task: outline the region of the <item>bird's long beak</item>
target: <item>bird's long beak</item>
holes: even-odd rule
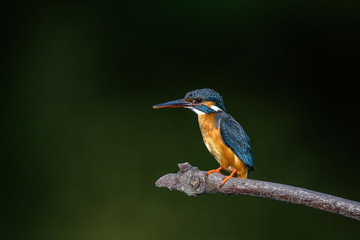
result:
[[[193,104],[190,102],[184,100],[186,99],[179,99],[177,100],[171,101],[164,103],[156,105],[155,105],[152,107],[156,109],[159,108],[172,108],[185,107],[190,106]]]

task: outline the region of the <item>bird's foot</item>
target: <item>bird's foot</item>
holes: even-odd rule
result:
[[[236,169],[234,170],[233,170],[231,174],[223,179],[223,180],[220,186],[221,187],[230,179],[234,176],[237,171]]]
[[[212,173],[216,172],[220,174],[221,174],[220,170],[224,169],[223,168],[221,165],[220,167],[214,170],[210,170],[205,174],[208,175]]]

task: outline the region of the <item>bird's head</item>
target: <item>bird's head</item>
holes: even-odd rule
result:
[[[198,114],[206,114],[213,113],[221,111],[225,111],[224,103],[222,97],[215,91],[211,89],[205,88],[203,89],[199,89],[188,92],[185,96],[185,98],[164,103],[153,106],[155,108],[174,108],[179,107],[188,108],[192,110]]]

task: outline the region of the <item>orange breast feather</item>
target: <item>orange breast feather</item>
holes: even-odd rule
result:
[[[215,114],[202,114],[198,116],[199,124],[203,138],[205,144],[210,152],[215,158],[220,165],[226,170],[230,172],[236,169],[238,177],[247,178],[248,173],[248,169],[246,165],[238,158],[230,148],[225,145],[220,134],[219,128],[215,122]]]

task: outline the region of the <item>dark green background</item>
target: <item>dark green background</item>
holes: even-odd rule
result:
[[[223,96],[228,112],[241,123],[251,138],[256,170],[251,178],[293,185],[360,201],[358,89],[354,83],[359,80],[359,4],[351,1],[182,1],[95,1],[84,4],[56,3],[23,5],[16,1],[1,2],[1,85],[2,179],[1,239],[110,239],[316,239],[359,239],[359,222],[344,217],[300,206],[259,198],[239,196],[204,195],[196,198],[154,187],[155,181],[167,172],[177,172],[177,163],[188,161],[204,170],[215,168],[217,164],[202,142],[195,114],[186,109],[153,110],[151,105],[183,97],[187,91],[205,87],[213,88]]]

